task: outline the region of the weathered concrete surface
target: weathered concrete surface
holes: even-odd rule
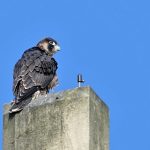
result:
[[[31,102],[24,110],[17,114],[13,118],[9,118],[8,111],[9,106],[5,104],[4,108],[3,135],[4,133],[3,142],[3,150],[109,150],[109,122],[108,109],[106,105],[99,99],[90,87],[82,87],[75,89],[48,95],[47,97],[42,97],[36,100]]]

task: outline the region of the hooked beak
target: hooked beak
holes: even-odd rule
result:
[[[60,46],[59,45],[55,45],[54,50],[55,48],[56,53],[58,51],[60,51]]]

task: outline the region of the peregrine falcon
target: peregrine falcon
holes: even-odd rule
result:
[[[58,67],[57,63],[53,56],[56,52],[60,50],[60,48],[58,44],[54,39],[50,38],[46,38],[42,40],[36,45],[36,46],[29,49],[24,52],[22,56],[15,65],[14,69],[13,80],[13,93],[15,97],[15,98],[9,111],[9,113],[13,113],[21,111],[24,107],[30,103],[32,99],[36,99],[39,95],[44,95],[48,93],[49,89],[51,89],[58,84],[58,80],[56,72],[56,71]]]

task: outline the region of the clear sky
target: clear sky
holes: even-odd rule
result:
[[[82,73],[86,81],[84,85],[90,85],[94,90],[105,102],[109,106],[110,112],[110,150],[150,150],[150,144],[149,138],[150,134],[150,58],[150,0],[52,0],[27,0],[23,1],[19,0],[0,0],[0,99],[1,105],[0,109],[2,114],[2,108],[5,103],[9,103],[13,98],[12,89],[12,76],[14,64],[21,56],[23,51],[35,45],[41,39],[48,36],[55,38],[59,43],[61,47],[61,51],[57,53],[55,57],[59,64],[58,74],[60,83],[59,87],[56,88],[56,91],[64,90],[76,87],[76,76],[78,73]],[[0,129],[2,132],[2,115],[0,117]],[[0,134],[2,144],[2,133],[1,136]]]

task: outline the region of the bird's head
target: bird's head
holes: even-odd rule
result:
[[[52,55],[56,53],[56,52],[60,50],[60,46],[58,44],[54,39],[50,38],[46,38],[42,40],[37,44],[37,48],[38,47],[42,50],[46,52],[48,55]]]

